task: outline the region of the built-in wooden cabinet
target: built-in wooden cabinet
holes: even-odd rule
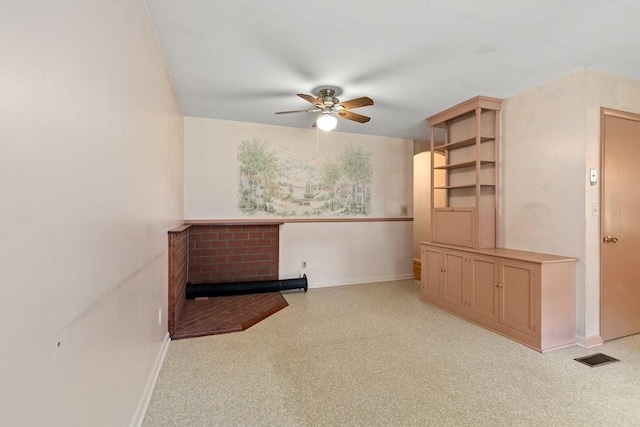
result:
[[[475,248],[496,247],[496,224],[499,140],[499,114],[502,100],[498,99],[478,96],[448,109],[427,119],[431,129],[431,153],[443,152],[445,159],[444,165],[435,165],[433,155],[431,169],[431,221],[432,241]]]
[[[441,244],[429,243],[421,246],[423,270],[421,296],[423,301],[437,306],[511,338],[539,351],[545,351],[574,344],[576,331],[575,314],[575,284],[576,258],[498,248],[484,249],[467,249]]]
[[[431,241],[421,245],[421,299],[540,351],[545,351],[575,343],[576,326],[575,299],[577,258],[497,248],[498,174],[501,99],[478,96],[428,118],[431,129]],[[436,164],[434,160],[438,152],[444,154],[444,164]]]

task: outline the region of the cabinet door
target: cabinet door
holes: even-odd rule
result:
[[[463,307],[465,306],[465,294],[464,290],[465,276],[464,272],[465,260],[465,254],[460,252],[445,250],[443,256],[444,256],[443,265],[444,269],[443,284],[443,299],[448,302]]]
[[[494,258],[477,255],[471,255],[469,261],[470,266],[469,277],[469,310],[486,318],[497,321],[499,312],[498,261]]]
[[[440,249],[428,246],[423,246],[422,251],[421,266],[422,270],[421,297],[426,300],[434,297],[441,298],[442,267],[442,257],[443,251]]]
[[[468,247],[476,247],[476,229],[475,225],[477,220],[475,208],[435,208],[432,214],[432,225],[433,241],[443,243]]]
[[[538,293],[539,285],[537,281],[540,275],[538,265],[524,262],[509,260],[502,260],[500,264],[500,322],[505,325],[531,335],[536,336],[536,326],[538,315],[536,310],[538,298]]]

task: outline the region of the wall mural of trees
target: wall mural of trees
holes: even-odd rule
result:
[[[285,150],[272,149],[268,142],[255,137],[250,140],[242,140],[237,152],[238,168],[238,207],[244,214],[286,217],[368,216],[371,212],[371,202],[372,198],[371,185],[373,173],[371,158],[372,153],[360,147],[346,145],[340,153],[333,157],[326,155],[323,159],[318,157],[305,159],[292,155]]]

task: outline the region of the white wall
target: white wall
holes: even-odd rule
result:
[[[407,219],[412,215],[412,173],[413,141],[403,139],[351,134],[336,132],[325,133],[310,129],[303,129],[189,117],[185,117],[185,219],[276,218],[264,213],[247,214],[238,209],[238,147],[241,141],[256,138],[268,142],[270,146],[312,164],[316,158],[321,160],[336,155],[348,143],[372,152],[373,175],[372,180],[372,208],[369,218],[395,218],[401,216],[402,205],[407,207]],[[412,221],[384,221],[383,222],[286,224],[281,228],[280,278],[291,278],[305,272],[308,276],[310,287],[315,287],[407,278],[412,276]],[[301,271],[301,261],[307,261],[307,271]]]
[[[0,414],[3,425],[94,426],[127,425],[133,420],[167,333],[166,314],[158,324],[158,309],[167,310],[167,230],[182,221],[183,155],[182,116],[143,2],[119,0],[92,2],[35,0],[26,2],[4,2],[0,16],[0,178],[0,248],[2,295],[0,306],[0,323],[4,328],[0,353]]]
[[[281,226],[280,239],[280,279],[294,278],[304,273],[308,276],[309,287],[321,287],[413,278],[411,245],[412,239],[412,222],[345,222],[343,223],[286,223]],[[307,269],[301,270],[301,261],[307,261]]]

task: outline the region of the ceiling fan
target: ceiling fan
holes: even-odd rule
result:
[[[275,114],[284,114],[304,112],[315,113],[322,113],[313,124],[323,130],[331,130],[335,128],[337,123],[336,116],[342,118],[362,123],[368,122],[371,118],[350,111],[350,109],[373,105],[374,101],[368,97],[362,97],[342,102],[334,96],[336,91],[331,88],[320,89],[318,97],[305,94],[296,94],[300,97],[316,107],[311,109],[275,112]]]

